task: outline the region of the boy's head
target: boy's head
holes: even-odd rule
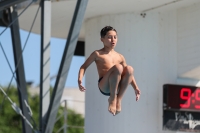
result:
[[[115,31],[117,34],[117,32],[113,27],[109,26],[105,26],[101,31],[100,34],[101,38],[104,38],[106,35],[108,31]]]
[[[109,26],[105,26],[101,31],[100,33],[101,37],[101,41],[103,42],[104,46],[105,47],[114,49],[113,48],[116,46],[117,42],[118,39],[117,38],[117,33],[115,29],[113,27]]]

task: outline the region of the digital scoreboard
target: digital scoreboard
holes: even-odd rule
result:
[[[186,131],[195,132],[200,132],[200,87],[183,85],[166,84],[164,85],[163,86],[163,129],[166,130]]]
[[[177,85],[164,85],[164,99],[165,107],[168,109],[180,110],[191,111],[195,111],[199,112],[200,110],[200,87],[187,86]]]

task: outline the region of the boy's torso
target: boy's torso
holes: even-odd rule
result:
[[[112,67],[117,64],[121,64],[123,61],[123,60],[120,54],[114,51],[108,52],[103,51],[101,50],[96,51],[98,52],[97,59],[96,57],[95,61],[99,75],[99,77],[101,77]]]

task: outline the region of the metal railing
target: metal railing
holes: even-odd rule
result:
[[[85,103],[83,101],[73,100],[63,100],[60,104],[60,106],[63,106],[61,104],[65,103],[64,104],[64,107],[63,114],[62,114],[57,118],[55,123],[61,119],[62,118],[64,118],[64,123],[62,127],[58,129],[59,130],[55,133],[61,133],[59,132],[63,131],[63,133],[67,133],[67,129],[70,128],[75,128],[84,129],[84,126],[78,126],[72,125],[68,125],[67,120],[68,113],[69,115],[67,104],[68,106],[67,102],[70,101],[76,102],[80,102]]]

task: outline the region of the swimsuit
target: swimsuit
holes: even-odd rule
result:
[[[106,93],[104,92],[99,88],[100,91],[103,95],[110,96],[110,93]],[[102,76],[100,79],[99,77],[98,84],[103,78]]]

